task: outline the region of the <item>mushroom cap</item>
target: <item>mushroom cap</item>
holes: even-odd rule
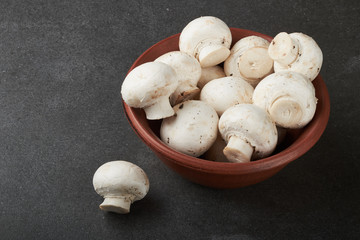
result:
[[[182,153],[192,156],[197,157],[201,155],[210,148],[216,139],[217,133],[218,116],[216,112],[208,103],[196,100],[189,100],[174,106],[175,115],[169,118],[163,119],[160,130],[160,137],[163,142],[170,147]]]
[[[148,178],[146,174],[141,168],[134,164],[126,161],[120,160],[115,161],[111,161],[104,164],[98,168],[93,177],[93,184],[94,188],[97,193],[105,198],[108,197],[123,197],[128,198],[131,202],[139,200],[145,197],[149,189],[149,182]]]
[[[182,31],[180,35],[179,42],[179,47],[180,51],[185,52],[193,56],[199,60],[201,50],[204,49],[206,53],[210,53],[204,48],[211,46],[211,51],[215,52],[220,54],[222,56],[216,56],[218,61],[213,63],[210,65],[205,66],[199,61],[202,67],[208,67],[216,65],[222,62],[227,58],[230,53],[230,50],[224,52],[223,48],[229,49],[231,44],[232,38],[231,32],[228,26],[223,21],[218,18],[211,16],[204,16],[195,19],[188,23]],[[213,55],[212,58],[216,58]]]
[[[219,131],[225,141],[228,142],[231,137],[236,136],[249,143],[254,149],[252,159],[257,159],[265,157],[272,153],[276,146],[278,137],[275,123],[271,119],[269,115],[262,109],[252,104],[238,104],[227,109],[220,118],[219,123]]]
[[[252,97],[254,89],[247,81],[240,77],[226,77],[213,80],[206,84],[201,91],[200,96],[200,100],[204,101],[208,103],[215,109],[220,117],[226,109],[234,105],[242,103],[252,103]]]
[[[206,68],[202,68],[201,75],[197,85],[200,89],[204,87],[204,85],[211,81],[212,80],[219,78],[226,77],[223,68],[217,65],[215,66],[208,67]]]
[[[173,51],[164,54],[157,58],[154,62],[162,62],[169,65],[175,70],[178,80],[178,84],[177,88],[174,92],[170,97],[170,101],[172,105],[182,102],[186,100],[191,99],[200,91],[197,85],[201,75],[202,70],[200,64],[196,59],[196,58],[186,53],[178,51]]]
[[[175,72],[173,68],[166,64],[161,62],[148,62],[134,68],[126,77],[122,85],[121,90],[122,97],[125,102],[131,107],[139,108],[143,108],[155,104],[160,98],[165,97],[169,97],[175,90],[178,84],[178,80]]]
[[[178,84],[186,84],[191,85],[196,87],[198,81],[199,81],[201,74],[201,68],[200,64],[196,59],[196,58],[184,52],[177,51],[173,51],[164,54],[157,58],[154,62],[162,62],[171,66],[175,71],[177,75],[178,79]]]
[[[301,128],[311,121],[315,113],[317,101],[315,94],[315,89],[311,81],[301,74],[296,72],[288,71],[280,71],[272,74],[263,79],[256,87],[253,94],[253,103],[268,112],[277,125],[286,128]],[[279,106],[281,102],[281,107]]]
[[[323,60],[323,56],[322,52],[320,48],[313,38],[305,34],[301,33],[289,33],[290,37],[296,40],[299,44],[298,55],[295,61],[288,65],[283,65],[276,61],[274,63],[274,72],[287,71],[292,71],[300,73],[304,75],[311,81],[313,81],[319,73],[321,69]]]
[[[250,69],[252,66],[244,66],[243,64],[239,65],[239,63],[242,57],[249,58],[252,56],[248,56],[247,51],[251,49],[256,50],[252,53],[259,53],[262,57],[264,54],[264,50],[266,53],[270,43],[267,40],[257,36],[249,36],[241,39],[237,42],[234,45],[231,49],[230,56],[225,60],[224,65],[224,71],[226,76],[230,76],[241,77],[248,81],[254,88],[260,80],[265,76],[261,75],[257,75],[255,69],[251,75],[254,76],[251,78],[244,76],[243,72],[246,67]],[[273,72],[273,60],[269,57],[262,59],[262,69],[263,69],[262,73],[269,74]],[[250,63],[247,61],[241,61],[245,63]]]

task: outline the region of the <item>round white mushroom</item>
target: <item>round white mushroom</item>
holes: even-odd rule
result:
[[[126,77],[122,85],[121,92],[123,100],[131,107],[139,108],[143,108],[146,114],[146,119],[160,119],[171,116],[175,114],[169,101],[169,97],[175,90],[178,84],[178,80],[175,71],[169,65],[159,62],[149,62],[138,66],[131,71]]]
[[[183,29],[180,35],[179,44],[180,51],[185,52],[195,57],[200,63],[203,68],[207,67],[214,66],[224,61],[229,56],[230,52],[229,48],[231,44],[232,38],[231,32],[229,28],[223,21],[218,18],[211,16],[203,16],[205,17],[200,17],[193,20]]]
[[[315,88],[310,80],[300,73],[288,71],[284,71],[271,74],[262,80],[255,89],[253,95],[253,103],[258,106],[267,111],[278,126],[285,128],[301,128],[311,121],[315,113],[317,101],[315,94]]]
[[[226,109],[234,105],[244,103],[252,103],[252,97],[254,89],[247,81],[240,77],[225,77],[223,78],[215,79],[206,84],[202,89],[200,93],[200,100],[208,103],[215,109],[220,117]]]
[[[122,214],[129,213],[131,204],[135,201],[140,200],[145,197],[149,190],[149,181],[147,175],[141,168],[134,164],[126,161],[119,160],[108,162],[98,168],[93,177],[93,185],[96,192],[104,198],[103,203],[99,206],[101,210],[106,211],[120,213]]]
[[[161,140],[170,147],[182,153],[192,156],[197,157],[201,155],[210,148],[216,139],[217,133],[218,116],[215,110],[208,104],[204,102],[196,100],[189,100],[174,106],[175,115],[171,117],[164,119],[161,124],[160,133]]]
[[[243,163],[269,156],[272,153],[276,146],[278,137],[275,123],[271,119],[269,115],[262,109],[252,104],[239,104],[227,109],[220,118],[219,123],[219,130],[223,138],[228,143],[223,152],[230,162]]]
[[[178,51],[173,51],[165,54],[157,58],[154,62],[162,62],[171,66],[175,71],[177,75],[178,79],[178,85],[174,93],[172,93],[170,97],[170,101],[171,105],[175,105],[184,101],[189,100],[194,98],[194,96],[201,90],[196,86],[199,80],[201,75],[201,67],[199,62],[192,56],[186,53]]]
[[[274,68],[275,72],[286,71],[294,71],[302,74],[306,76],[310,81],[314,80],[320,71],[322,65],[323,59],[322,51],[313,38],[305,34],[301,33],[293,33],[289,34],[285,32],[281,32],[275,36],[270,45],[268,51],[270,56],[274,61]]]
[[[266,76],[273,72],[273,60],[269,57],[268,52],[269,42],[261,37],[255,36],[249,36],[238,40],[231,49],[231,53],[224,63],[224,71],[227,76],[238,76],[242,77],[250,83],[254,88],[258,83],[258,82]]]
[[[212,80],[224,77],[226,76],[222,67],[221,67],[217,65],[215,66],[204,68],[202,68],[201,75],[201,76],[198,82],[197,86],[201,89],[209,82]]]

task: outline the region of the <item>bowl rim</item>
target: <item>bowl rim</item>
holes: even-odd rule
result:
[[[315,145],[325,130],[330,116],[330,100],[327,88],[320,74],[319,74],[315,80],[316,85],[323,90],[321,96],[317,96],[319,99],[317,108],[313,119],[309,124],[304,127],[304,130],[296,140],[289,146],[280,152],[265,158],[245,163],[217,162],[194,157],[181,153],[169,147],[152,131],[148,131],[138,120],[132,108],[127,105],[122,98],[123,108],[129,123],[138,136],[154,151],[159,154],[174,162],[178,165],[195,170],[200,170],[204,172],[230,175],[247,174],[261,170],[265,170],[287,165],[287,164],[303,155]],[[180,32],[162,40],[154,44],[139,56],[132,65],[127,74],[142,62],[142,59],[148,55],[152,50],[167,41],[180,36]],[[259,36],[271,41],[272,37],[250,30],[238,28],[230,28],[231,32],[239,32],[243,35],[254,35]]]

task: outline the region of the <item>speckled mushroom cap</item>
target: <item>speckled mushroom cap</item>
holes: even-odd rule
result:
[[[287,71],[292,71],[300,73],[304,75],[312,82],[320,72],[323,60],[323,56],[322,52],[320,48],[313,38],[305,34],[301,33],[292,33],[288,34],[283,32],[278,34],[272,41],[268,49],[270,57],[274,59],[274,72]],[[282,61],[275,59],[282,57],[277,55],[282,52],[283,57],[287,57],[286,61]],[[276,40],[280,37],[284,42],[284,39],[292,43],[291,44]],[[287,45],[290,49],[283,49],[287,47],[282,47],[281,44]],[[289,59],[288,55],[293,55],[293,57]],[[298,51],[292,52],[293,49]]]
[[[195,100],[189,100],[174,106],[175,115],[163,120],[161,125],[160,132],[161,140],[170,147],[180,152],[191,156],[198,157],[208,150],[215,140],[217,135],[218,116],[215,110],[206,102]]]

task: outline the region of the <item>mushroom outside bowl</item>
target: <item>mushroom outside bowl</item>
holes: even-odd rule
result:
[[[278,172],[288,164],[301,156],[311,149],[320,138],[326,127],[329,118],[330,110],[330,104],[329,95],[325,83],[319,74],[313,82],[316,90],[316,95],[318,102],[315,115],[311,122],[302,129],[293,130],[289,130],[286,135],[285,140],[277,148],[273,154],[269,157],[247,163],[236,163],[216,162],[186,155],[176,151],[170,148],[163,143],[159,137],[161,120],[147,120],[144,111],[141,109],[129,107],[123,100],[123,107],[129,122],[133,129],[146,145],[170,168],[185,178],[193,182],[206,186],[216,188],[237,188],[255,184],[269,178]],[[144,52],[134,63],[131,67],[129,71],[142,64],[148,62],[153,61],[160,56],[168,52],[179,50],[179,38],[180,34],[176,34],[165,39],[157,43]],[[232,42],[235,43],[242,38],[251,35],[256,35],[271,41],[271,37],[253,31],[235,28],[231,28],[231,32],[233,38]]]

